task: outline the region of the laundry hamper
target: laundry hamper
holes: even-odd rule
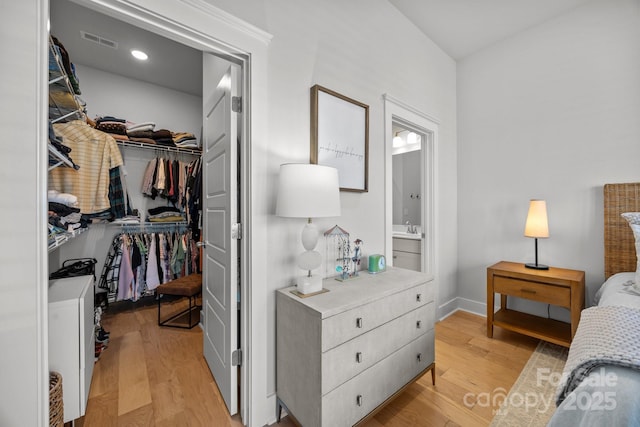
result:
[[[49,411],[50,427],[63,427],[64,425],[63,408],[64,410],[63,401],[62,376],[58,372],[50,371],[49,392]]]

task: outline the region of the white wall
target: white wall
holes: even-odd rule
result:
[[[0,29],[0,38],[5,41],[0,48],[4,66],[0,83],[0,126],[6,142],[0,157],[0,209],[2,216],[0,223],[0,266],[3,270],[0,286],[0,426],[48,425],[48,403],[47,326],[46,257],[46,173],[47,156],[46,149],[46,98],[37,96],[41,89],[47,87],[45,72],[47,67],[46,22],[48,3],[29,1],[25,2],[3,2],[1,9],[5,21]]]
[[[602,186],[607,183],[639,181],[640,174],[640,3],[636,0],[602,0],[592,2],[465,59],[458,64],[458,153],[459,157],[458,218],[458,281],[461,306],[486,313],[486,267],[500,260],[531,262],[534,256],[534,240],[522,236],[530,197],[547,199],[550,239],[539,239],[539,263],[585,271],[589,300],[603,279],[603,223]],[[546,306],[527,303],[527,310],[546,316]],[[551,314],[561,318],[567,314],[561,309]]]
[[[341,193],[342,217],[315,221],[321,231],[337,224],[349,231],[352,239],[362,238],[364,255],[384,252],[384,116],[382,94],[387,93],[441,121],[440,134],[438,188],[445,197],[435,200],[440,219],[440,246],[436,281],[440,295],[451,295],[455,290],[455,240],[456,170],[455,63],[385,0],[345,2],[336,0],[317,2],[309,0],[295,2],[277,0],[266,2],[267,30],[274,35],[269,48],[269,202],[268,238],[271,249],[267,255],[269,270],[264,283],[256,282],[253,286],[268,286],[268,334],[268,393],[275,394],[275,289],[293,285],[293,278],[299,274],[295,265],[295,257],[302,249],[299,236],[304,221],[274,217],[278,165],[287,162],[309,162],[310,137],[309,91],[311,86],[318,84],[369,105],[369,193]]]

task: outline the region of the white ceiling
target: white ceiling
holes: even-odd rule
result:
[[[531,27],[541,23],[591,0],[389,0],[393,5],[451,57],[458,60]]]
[[[202,56],[201,52],[66,0],[51,1],[51,33],[57,37],[69,52],[72,62],[200,96],[202,80]],[[590,0],[389,0],[393,5],[450,56],[458,60],[535,25],[539,24]],[[80,36],[81,30],[119,43],[117,50],[84,40]],[[143,63],[134,60],[130,54],[132,48],[144,50],[149,54],[149,60]]]
[[[155,84],[199,96],[202,96],[202,52],[116,19],[110,17],[66,0],[50,1],[50,31],[64,46],[68,52],[72,62],[112,73]],[[114,49],[80,38],[81,30],[118,43],[118,48]],[[133,58],[130,53],[131,48],[145,51],[150,56],[147,61],[141,62]],[[80,85],[82,89],[82,76],[79,74]]]

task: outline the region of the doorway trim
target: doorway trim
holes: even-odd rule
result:
[[[388,260],[393,260],[393,238],[392,234],[393,218],[393,187],[392,156],[393,124],[395,123],[425,136],[422,147],[421,170],[422,187],[424,191],[422,198],[422,225],[423,239],[421,264],[423,273],[427,274],[429,280],[434,280],[436,276],[436,251],[438,239],[436,211],[434,203],[437,198],[437,185],[436,181],[437,173],[437,152],[439,120],[422,112],[387,94],[383,94],[384,106],[384,122],[385,136],[384,140],[385,172],[385,190],[384,195],[385,217],[385,255]]]
[[[243,259],[242,275],[243,279],[241,291],[243,296],[241,303],[242,319],[243,373],[241,391],[241,415],[243,423],[248,426],[266,425],[276,410],[268,405],[266,363],[261,350],[267,347],[267,320],[262,305],[267,298],[265,286],[252,286],[253,277],[266,277],[267,269],[266,263],[260,255],[266,252],[267,233],[266,220],[261,180],[267,173],[266,157],[252,154],[267,152],[267,144],[265,138],[252,136],[267,134],[267,47],[271,39],[271,35],[201,0],[178,0],[159,2],[152,0],[71,0],[76,3],[150,31],[199,50],[216,54],[226,59],[241,63],[243,70],[243,104],[244,118],[242,126],[243,148],[240,159],[242,166],[242,184],[241,193],[243,210],[241,219],[245,236],[240,255]],[[45,106],[49,88],[44,86],[40,92],[38,102]],[[41,67],[40,75],[45,82],[46,68]],[[45,181],[40,190],[40,194],[47,194]],[[42,357],[48,363],[45,344]],[[46,121],[43,117],[42,129],[46,129]],[[45,6],[49,0],[38,0]],[[40,39],[46,47],[45,37]],[[42,339],[46,342],[46,334]]]

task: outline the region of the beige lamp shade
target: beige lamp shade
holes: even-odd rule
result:
[[[530,204],[525,226],[524,236],[536,238],[548,238],[549,234],[547,214],[546,201],[534,199],[530,200]]]

